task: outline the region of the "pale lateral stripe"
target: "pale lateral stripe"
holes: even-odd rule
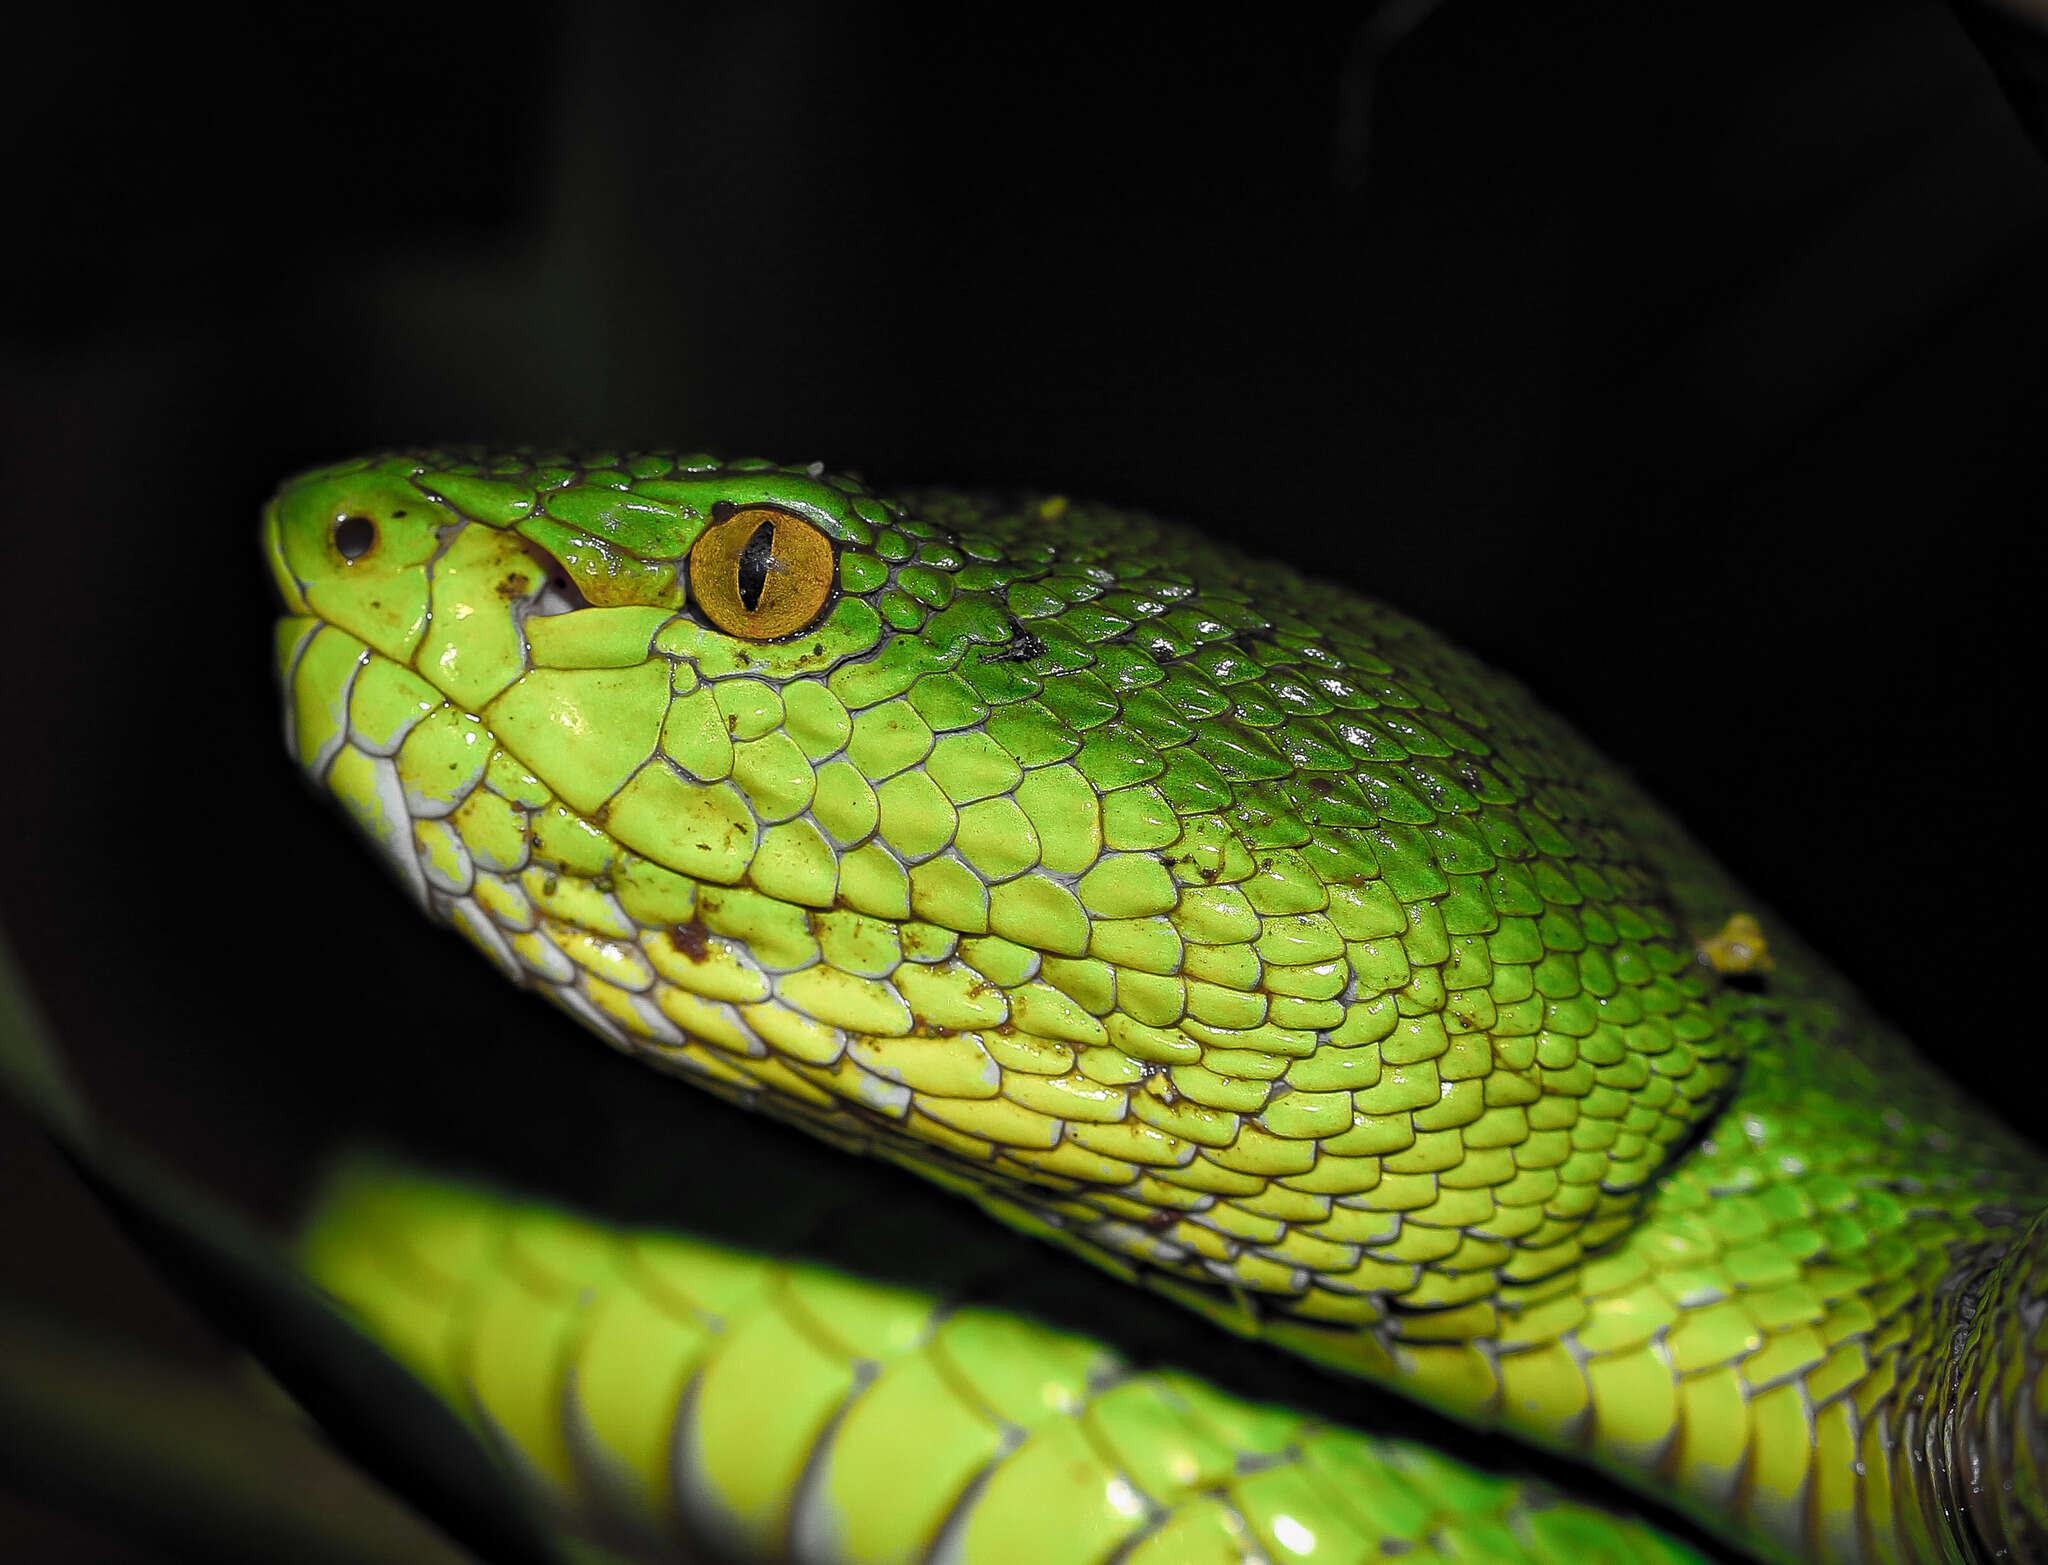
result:
[[[394,759],[356,750],[370,761],[375,784],[376,821],[358,820],[366,835],[396,874],[416,906],[431,916],[433,909],[429,893],[427,877],[413,839],[411,814]]]
[[[854,1362],[852,1389],[832,1415],[808,1454],[791,1501],[787,1542],[790,1558],[798,1565],[837,1565],[845,1559],[842,1520],[830,1496],[831,1461],[840,1431],[849,1413],[880,1377],[881,1365],[865,1359]]]

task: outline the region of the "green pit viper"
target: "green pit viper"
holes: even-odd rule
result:
[[[2048,1164],[1944,1082],[1617,771],[1515,685],[1390,608],[1140,514],[1058,499],[874,493],[850,476],[675,453],[413,450],[346,462],[287,482],[265,513],[290,748],[430,915],[624,1054],[964,1197],[847,1239],[835,1261],[793,1252],[766,1210],[893,1172],[836,1156],[728,1233],[612,1222],[549,1199],[365,1158],[334,1175],[304,1231],[304,1270],[469,1423],[563,1529],[624,1557],[671,1557],[692,1539],[738,1557],[957,1565],[1283,1565],[1360,1560],[1674,1561],[1698,1554],[1628,1511],[1633,1488],[1745,1555],[1845,1562],[2047,1559]],[[1605,1476],[1604,1501],[1404,1435],[1390,1392]],[[1122,1297],[1206,1316],[1163,1352],[1115,1341]],[[973,1218],[970,1205],[1131,1285],[1119,1290]],[[1252,1352],[1273,1384],[1216,1385],[1205,1372]],[[925,1272],[859,1264],[885,1245],[915,1253]],[[746,1207],[712,1169],[707,1205]],[[1275,1402],[1308,1381],[1317,1408]]]

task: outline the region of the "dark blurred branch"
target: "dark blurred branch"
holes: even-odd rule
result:
[[[1950,0],[1954,13],[1996,78],[2018,122],[2038,152],[2048,158],[2048,0]]]
[[[233,1211],[99,1124],[69,1076],[4,938],[0,936],[0,1091],[28,1112],[135,1244],[200,1314],[259,1359],[324,1428],[335,1446],[481,1556],[508,1565],[564,1565],[573,1557],[542,1521],[538,1508],[449,1409],[290,1265],[286,1252]],[[28,1346],[0,1354],[0,1479],[95,1511],[114,1502],[96,1486],[111,1472],[116,1485],[138,1485],[136,1513],[123,1521],[151,1536],[187,1536],[217,1515],[228,1519],[227,1541],[247,1526],[262,1546],[252,1558],[327,1558],[309,1547],[271,1547],[272,1534],[309,1526],[289,1491],[272,1493],[273,1473],[236,1474],[249,1465],[235,1454],[256,1438],[245,1410],[167,1375],[152,1387],[144,1370],[100,1384],[80,1367],[104,1355],[97,1346],[35,1340],[34,1326],[0,1318],[0,1343]],[[390,1533],[399,1506],[380,1499],[364,1534]],[[235,1561],[250,1557],[223,1541],[195,1557]],[[167,1419],[144,1415],[161,1402],[172,1410]]]
[[[1444,0],[1378,0],[1352,32],[1339,84],[1334,175],[1339,188],[1353,190],[1363,187],[1367,174],[1372,112],[1379,73],[1395,47],[1433,14]]]
[[[265,1407],[257,1396],[209,1375],[0,1301],[0,1486],[168,1549],[179,1558],[251,1565],[289,1559],[304,1565],[461,1565],[472,1558],[368,1479],[334,1457],[311,1429],[283,1407]]]

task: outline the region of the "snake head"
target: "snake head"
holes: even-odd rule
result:
[[[416,452],[370,458],[292,480],[266,513],[266,544],[286,610],[278,642],[292,748],[435,916],[624,1051],[963,1189],[1009,1221],[1155,1279],[1242,1326],[1249,1300],[1358,1341],[1477,1338],[1632,1218],[1641,1189],[1727,1088],[1740,1046],[1729,995],[1699,963],[1598,759],[1509,685],[1394,612],[1138,515],[1047,500],[1003,503],[936,494],[890,500],[821,470],[683,457]]]
[[[558,634],[531,622],[582,609],[627,611],[576,621],[576,636],[617,639],[626,627],[674,625],[670,656],[696,656],[723,639],[762,664],[797,673],[871,647],[881,630],[864,592],[890,574],[876,547],[889,512],[854,481],[748,463],[729,470],[685,458],[661,468],[661,477],[532,465],[547,459],[522,455],[487,466],[443,453],[408,453],[311,472],[285,487],[266,512],[266,543],[279,590],[290,608],[353,634],[380,656],[416,669],[451,699],[480,710],[535,666],[568,666],[532,644]],[[689,646],[689,627],[708,633]],[[812,650],[788,649],[806,635]],[[894,531],[881,544],[905,546]]]
[[[994,545],[961,541],[823,470],[666,457],[622,465],[566,465],[529,452],[503,458],[417,451],[310,472],[285,486],[265,513],[266,548],[288,615],[280,629],[290,742],[307,770],[344,801],[430,907],[435,878],[418,867],[423,832],[452,854],[483,812],[510,829],[490,804],[460,813],[479,786],[523,811],[567,814],[690,883],[749,888],[792,907],[830,909],[845,901],[846,850],[874,837],[880,804],[874,787],[918,764],[957,755],[901,701],[858,724],[825,679],[853,659],[868,662],[837,682],[870,708],[976,650],[1036,646],[1008,609]],[[924,773],[894,789],[897,814],[917,806],[952,813]],[[892,887],[861,896],[860,906],[906,915],[908,879],[896,864]],[[819,766],[851,744],[894,761]],[[438,889],[466,897],[472,883],[466,869]],[[508,846],[495,862],[523,870],[527,855]],[[419,824],[453,819],[455,837]]]

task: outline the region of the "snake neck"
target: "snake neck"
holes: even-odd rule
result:
[[[1901,1398],[1896,1482],[1916,1496],[1932,1558],[1998,1561],[2048,1559],[2048,1505],[2039,1480],[2048,1467],[2048,1422],[2042,1418],[2040,1391],[2048,1364],[2048,1211],[1996,1238],[1956,1249],[1952,1268],[1934,1297],[1931,1339],[1936,1345]]]

